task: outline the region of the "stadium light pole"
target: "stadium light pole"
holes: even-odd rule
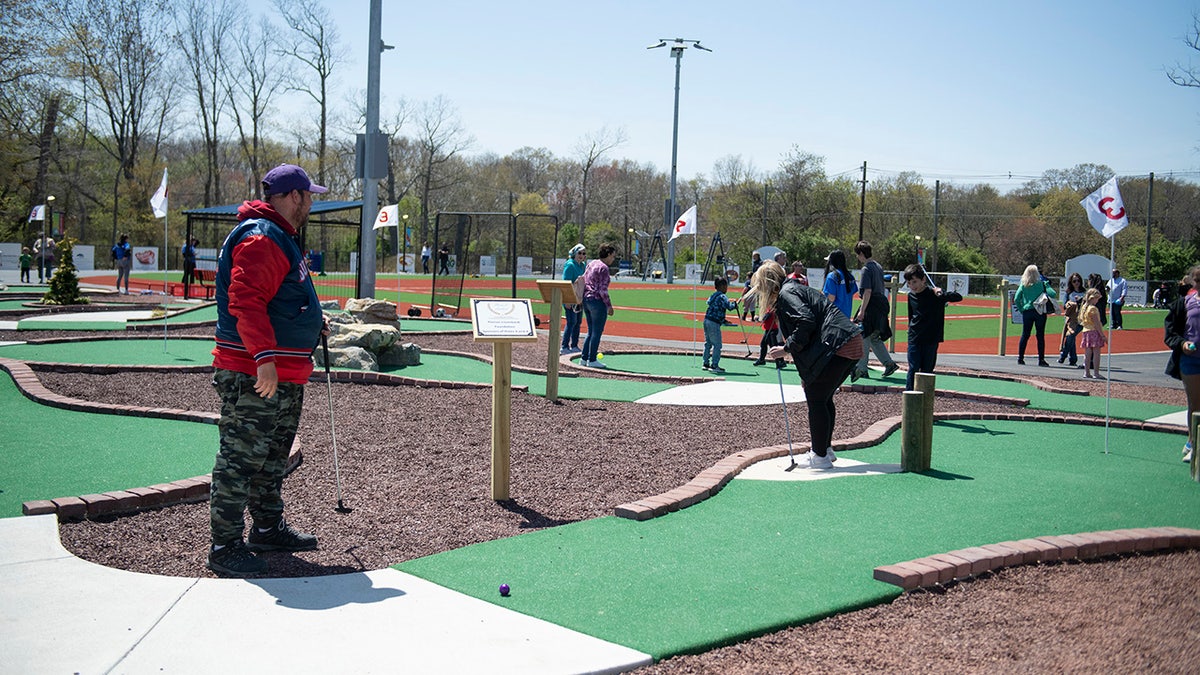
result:
[[[668,230],[673,232],[674,219],[678,218],[677,207],[677,160],[680,80],[681,61],[684,50],[690,46],[703,51],[713,51],[701,45],[699,40],[676,38],[660,38],[658,44],[652,45],[646,49],[654,49],[664,47],[670,42],[670,56],[675,59],[674,113],[673,124],[670,193],[668,209],[669,216],[666,220],[668,224]],[[674,260],[674,245],[673,240],[668,240],[666,255],[666,283],[673,284]]]

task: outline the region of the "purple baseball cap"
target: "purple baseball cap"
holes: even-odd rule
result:
[[[290,164],[281,164],[268,172],[261,181],[265,196],[286,194],[294,190],[302,190],[318,194],[329,192],[328,188],[313,183],[302,167]]]

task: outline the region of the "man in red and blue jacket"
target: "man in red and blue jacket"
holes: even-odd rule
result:
[[[218,310],[213,384],[221,399],[220,445],[213,471],[210,501],[212,543],[207,566],[219,575],[243,577],[264,573],[268,564],[253,551],[303,551],[317,548],[317,537],[294,530],[283,518],[282,480],[303,407],[303,386],[313,370],[311,356],[326,324],[299,242],[298,230],[306,224],[314,193],[326,193],[327,188],[312,183],[302,167],[285,164],[270,170],[262,181],[264,200],[246,201],[239,209],[240,222],[225,240],[217,262],[216,295]],[[253,521],[247,541],[243,541],[247,508]]]

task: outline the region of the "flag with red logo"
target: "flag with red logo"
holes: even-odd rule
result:
[[[675,224],[669,241],[674,239],[679,236],[687,234],[696,234],[696,207],[693,205],[679,218]]]
[[[1111,237],[1129,225],[1128,216],[1123,204],[1116,177],[1115,176],[1080,202],[1086,212],[1091,225],[1105,237]]]

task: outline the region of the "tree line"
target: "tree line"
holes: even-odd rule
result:
[[[319,0],[274,0],[271,13],[248,18],[242,5],[226,0],[0,0],[0,153],[0,240],[28,243],[34,236],[28,213],[51,193],[67,235],[104,250],[124,231],[135,241],[154,244],[162,233],[146,202],[168,165],[172,212],[259,198],[258,178],[271,166],[287,161],[304,165],[319,183],[331,187],[330,199],[358,200],[363,190],[355,174],[355,136],[364,126],[363,94],[337,101],[330,85],[346,75],[347,51],[325,4]],[[1031,262],[1053,273],[1082,252],[1108,255],[1108,241],[1092,230],[1078,201],[1114,174],[1106,165],[1085,163],[1046,172],[1005,194],[988,183],[931,181],[914,172],[867,171],[828,175],[824,158],[784,142],[778,165],[762,171],[735,154],[719,159],[709,171],[678,181],[678,211],[698,205],[702,258],[711,236],[719,231],[728,256],[745,262],[759,245],[774,244],[813,267],[834,247],[849,251],[862,232],[885,267],[898,268],[912,262],[920,245],[938,272],[1017,273]],[[477,151],[451,100],[439,99],[392,102],[381,117],[381,130],[390,137],[387,178],[380,181],[380,198],[410,216],[415,247],[432,237],[433,216],[440,211],[506,211],[554,216],[560,225],[556,251],[553,228],[542,222],[517,235],[517,254],[563,255],[572,243],[613,243],[627,259],[636,240],[644,257],[650,235],[665,229],[669,174],[652,165],[620,157],[623,129],[586,130],[566,157],[540,147],[521,147],[503,155]],[[1148,227],[1152,279],[1175,279],[1195,260],[1200,234],[1200,186],[1176,176],[1155,176],[1152,195],[1149,176],[1125,176],[1119,180],[1133,225],[1117,235],[1118,260],[1130,278],[1141,278]],[[464,249],[480,256],[507,252],[508,234],[493,225],[476,228]],[[690,245],[678,247],[677,265],[693,259]],[[180,241],[184,220],[172,217],[173,240]],[[395,231],[380,252],[395,252]]]

